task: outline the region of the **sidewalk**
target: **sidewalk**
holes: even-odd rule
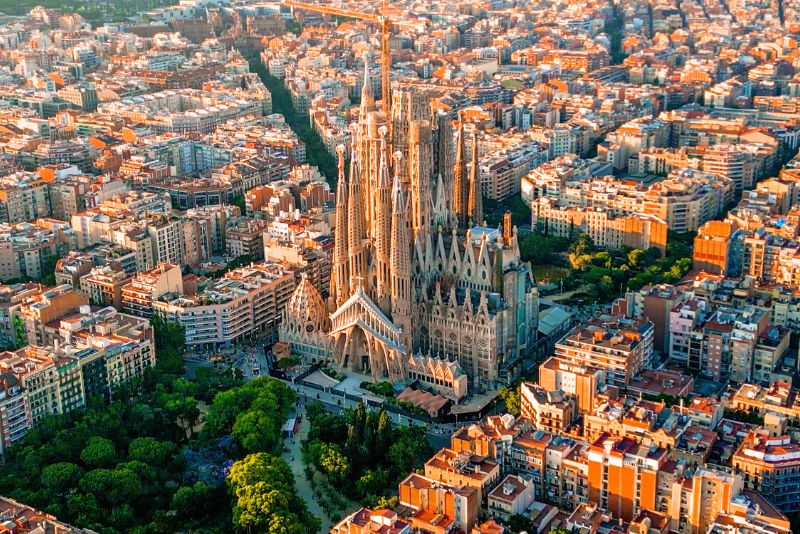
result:
[[[317,502],[310,484],[306,477],[304,470],[304,465],[301,458],[301,442],[306,439],[309,431],[309,422],[304,412],[298,433],[292,438],[286,438],[283,443],[288,447],[289,451],[284,453],[282,457],[290,467],[294,476],[296,489],[298,496],[305,501],[309,512],[318,518],[321,522],[320,534],[327,534],[332,526],[330,521],[325,513]],[[294,460],[290,460],[293,456]]]

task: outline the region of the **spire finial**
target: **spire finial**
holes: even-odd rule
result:
[[[387,143],[388,129],[386,125],[379,126],[378,132],[380,136],[381,140],[381,149],[384,153],[387,148]]]
[[[346,149],[345,145],[340,143],[336,147],[336,151],[338,162],[337,164],[339,175],[343,176],[345,165],[345,153]]]

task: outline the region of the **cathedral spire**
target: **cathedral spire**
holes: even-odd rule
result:
[[[410,251],[411,247],[410,232],[407,209],[408,203],[401,184],[399,172],[402,155],[399,151],[393,154],[395,172],[393,190],[393,207],[391,231],[391,250],[390,257],[391,279],[391,309],[393,322],[402,329],[406,345],[410,350],[411,344],[411,316],[412,312],[411,283],[411,260]]]
[[[348,221],[348,239],[350,288],[356,287],[358,278],[364,279],[367,274],[367,231],[365,217],[365,202],[360,165],[358,145],[358,125],[352,124],[350,129],[352,139],[347,213]]]
[[[408,168],[409,172],[410,214],[411,225],[414,239],[420,236],[424,239],[431,229],[431,202],[432,198],[431,185],[431,168],[433,160],[431,132],[429,120],[420,121],[414,120],[409,123],[408,138],[409,148],[408,152],[409,160]]]
[[[459,111],[455,159],[453,173],[453,208],[460,227],[466,227],[469,219],[468,208],[468,193],[469,193],[466,169],[466,162],[463,115]]]
[[[375,291],[377,304],[388,316],[391,312],[391,278],[390,265],[392,230],[392,185],[388,166],[387,143],[388,129],[385,125],[379,129],[381,142],[376,205],[375,228],[375,250],[376,254],[375,275],[376,284]]]
[[[344,156],[346,148],[340,143],[336,148],[338,160],[338,179],[336,193],[336,221],[334,241],[334,252],[331,281],[330,294],[337,307],[346,301],[349,295],[348,223],[348,190],[344,168]]]
[[[472,159],[469,178],[469,186],[468,209],[469,215],[474,225],[480,226],[483,221],[483,216],[482,193],[479,169],[478,152],[478,147],[477,128],[472,133]]]
[[[376,109],[370,74],[370,58],[368,54],[365,54],[364,59],[364,79],[361,91],[360,114],[360,121],[366,120],[366,114]]]

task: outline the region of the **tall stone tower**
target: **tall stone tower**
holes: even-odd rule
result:
[[[482,192],[479,167],[477,130],[473,130],[472,141],[472,158],[469,177],[469,189],[468,208],[469,216],[474,225],[481,225],[483,221],[483,215]]]
[[[383,125],[380,130],[381,143],[375,216],[375,286],[374,290],[376,303],[385,314],[389,315],[391,311],[391,258],[392,224],[393,217],[392,208],[392,184],[388,165],[387,146],[388,129]]]
[[[369,119],[375,111],[376,107],[369,71],[369,56],[364,57],[364,79],[361,92],[361,98],[359,110],[358,136],[359,144],[359,161],[361,173],[363,177],[362,185],[365,198],[367,202],[364,212],[366,227],[371,228],[375,213],[375,207],[374,196],[377,186],[376,180],[377,174],[379,140],[377,134],[376,119],[372,117],[372,124]]]
[[[399,174],[395,172],[392,203],[393,207],[391,233],[391,249],[390,258],[391,280],[391,310],[394,323],[401,328],[406,347],[412,347],[412,310],[411,251],[410,230],[407,210],[408,203],[402,188]],[[402,154],[398,151],[393,154],[395,170],[401,168]]]
[[[454,212],[453,201],[453,131],[450,114],[440,112],[435,115],[434,146],[434,171],[437,182],[441,180],[442,191],[436,191],[444,198],[444,204],[441,208],[442,212],[433,215],[440,218],[447,227],[458,225],[452,218]]]
[[[433,161],[433,147],[430,123],[426,120],[410,121],[408,135],[409,148],[408,152],[409,160],[409,183],[412,237],[413,242],[419,235],[427,236],[432,224],[432,192],[431,181]]]
[[[360,167],[357,132],[353,131],[348,196],[348,235],[349,271],[349,283],[351,290],[361,284],[367,289],[368,237],[365,216],[365,199],[362,181],[362,175]]]
[[[336,217],[335,238],[330,293],[334,305],[338,308],[350,296],[349,285],[348,225],[348,189],[344,171],[345,164],[344,160],[345,146],[340,144],[336,147],[338,159],[338,179],[336,193]]]
[[[409,180],[409,171],[408,167],[410,163],[408,156],[410,142],[409,137],[410,124],[414,121],[429,120],[431,115],[429,99],[426,93],[409,89],[396,89],[393,93],[391,112],[391,118],[392,150],[400,152],[402,156],[398,170],[401,181],[407,184]]]
[[[456,215],[459,227],[466,228],[470,219],[469,208],[469,180],[467,169],[463,116],[459,113],[459,118],[456,139],[456,148],[453,171],[453,209]]]

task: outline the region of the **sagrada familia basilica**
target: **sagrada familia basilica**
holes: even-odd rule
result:
[[[335,239],[328,301],[305,277],[298,285],[285,312],[280,335],[294,353],[312,361],[330,361],[340,368],[370,375],[374,381],[387,380],[393,382],[423,380],[446,395],[453,382],[466,375],[471,391],[488,391],[511,379],[523,356],[535,343],[538,324],[538,297],[528,263],[521,262],[516,231],[507,214],[500,229],[484,225],[477,151],[478,144],[473,132],[470,158],[462,120],[455,131],[449,114],[433,113],[428,96],[412,89],[394,89],[390,111],[378,110],[367,71],[362,91],[358,124],[351,124],[350,171],[345,173],[345,146],[337,147],[339,168],[336,195]]]

